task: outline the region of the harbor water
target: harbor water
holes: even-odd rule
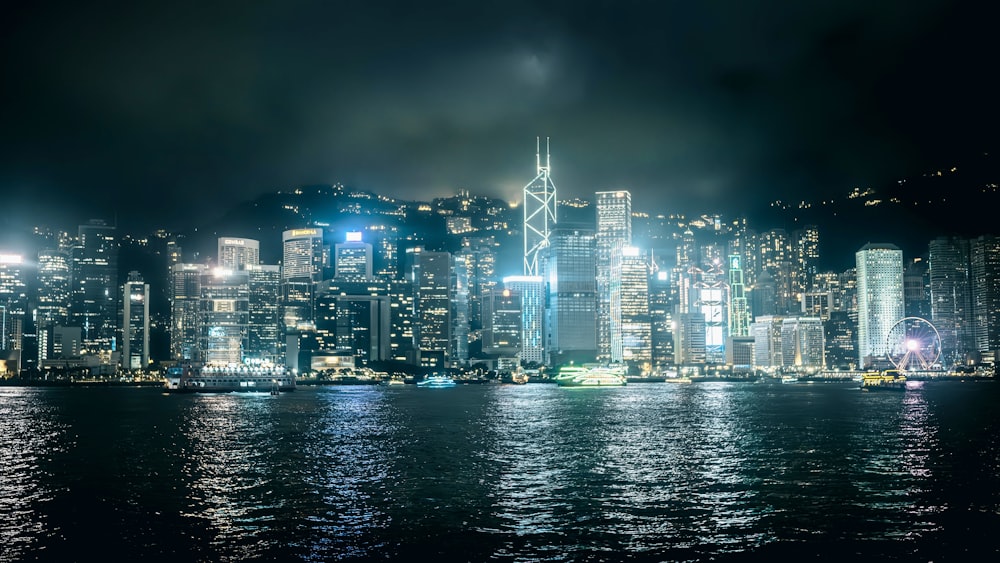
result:
[[[48,388],[0,387],[0,561],[858,561],[995,561],[1000,544],[1000,384],[981,382],[928,382],[902,392],[865,393],[854,384],[646,383],[609,388],[566,388],[553,385],[462,385],[437,390],[414,385],[303,387],[292,393],[166,394],[155,388]]]

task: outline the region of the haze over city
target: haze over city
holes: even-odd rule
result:
[[[336,183],[410,200],[453,195],[459,188],[516,202],[533,174],[535,136],[553,138],[553,176],[561,198],[589,198],[598,190],[628,188],[643,208],[674,212],[733,212],[769,202],[842,197],[855,187],[883,186],[990,152],[999,118],[981,75],[995,57],[988,7],[962,2],[841,2],[825,4],[716,2],[492,2],[488,3],[320,2],[183,2],[136,4],[112,2],[97,8],[69,2],[18,5],[5,17],[0,143],[0,188],[7,210],[4,225],[35,218],[66,219],[70,226],[88,216],[117,217],[120,224],[190,228],[212,221],[231,205],[302,184]]]

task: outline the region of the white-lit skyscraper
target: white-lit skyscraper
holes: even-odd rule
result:
[[[612,304],[619,298],[612,294],[619,288],[618,280],[612,279],[613,264],[620,261],[622,249],[631,245],[632,226],[631,219],[631,199],[630,192],[624,190],[596,192],[596,233],[597,329],[598,359],[606,361],[616,361],[621,358],[618,353],[621,347],[613,342],[619,335],[613,328],[619,310]]]
[[[546,144],[546,159],[543,167],[540,155],[540,139],[536,141],[536,162],[537,176],[524,187],[524,276],[542,276],[539,257],[541,252],[548,247],[550,232],[556,223],[556,189],[550,177],[550,157],[547,137]]]
[[[409,277],[412,281],[415,292],[414,309],[414,338],[417,344],[420,365],[427,367],[447,367],[449,347],[451,343],[451,275],[452,263],[451,254],[447,252],[434,252],[416,248],[408,251],[412,260],[412,267]]]
[[[504,287],[521,295],[522,316],[521,362],[541,364],[546,363],[543,328],[545,308],[544,279],[540,276],[508,276],[503,279]]]
[[[857,289],[858,309],[858,343],[859,365],[864,368],[883,363],[887,355],[887,339],[890,330],[896,322],[904,318],[903,263],[902,251],[895,245],[869,243],[861,248],[856,254]]]
[[[620,266],[615,277],[619,280],[619,297],[618,301],[620,310],[621,358],[612,357],[612,361],[627,361],[640,365],[651,364],[651,326],[649,314],[649,284],[650,268],[645,256],[636,247],[625,247],[622,251]]]
[[[248,346],[249,310],[249,280],[247,272],[217,269],[203,273],[200,277],[200,293],[198,323],[201,360],[208,364],[222,365],[241,364]]]
[[[220,237],[218,240],[218,264],[220,268],[237,271],[245,269],[247,265],[255,265],[260,263],[260,256],[259,241],[253,239],[233,237]]]
[[[361,231],[351,231],[346,233],[344,242],[335,244],[335,257],[334,261],[335,277],[341,279],[349,278],[354,279],[371,279],[373,274],[373,248],[371,244],[363,241]]]
[[[323,241],[323,231],[318,228],[289,229],[283,232],[282,290],[283,322],[286,331],[293,331],[305,326],[312,326],[313,320],[316,285],[321,281],[323,269],[325,265]]]
[[[123,288],[123,316],[121,365],[124,370],[142,370],[148,367],[150,359],[149,354],[149,284],[145,283],[137,271],[131,271]]]

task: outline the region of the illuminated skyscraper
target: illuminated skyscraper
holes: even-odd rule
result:
[[[562,227],[553,230],[547,255],[548,321],[546,331],[548,341],[546,347],[554,364],[561,364],[567,361],[584,362],[594,362],[597,354],[597,319],[595,237],[593,229]]]
[[[856,252],[858,315],[858,349],[859,365],[863,368],[879,365],[887,361],[887,339],[892,326],[904,317],[903,274],[902,250],[891,244],[875,244],[869,243]]]
[[[248,264],[246,268],[249,286],[249,307],[248,348],[243,356],[263,360],[277,364],[283,363],[284,349],[284,340],[281,333],[282,319],[280,302],[281,290],[280,266],[274,265]]]
[[[346,233],[345,242],[335,244],[335,258],[334,265],[336,278],[370,279],[373,274],[373,252],[372,245],[363,241],[361,232],[353,231]]]
[[[740,255],[734,254],[729,256],[729,307],[730,311],[729,318],[729,333],[731,337],[742,336],[749,336],[750,312],[745,293],[744,281]]]
[[[322,229],[317,228],[290,229],[283,232],[282,293],[283,321],[286,332],[292,331],[311,326],[313,322],[315,292],[317,283],[322,280],[322,273],[325,265]]]
[[[671,277],[673,269],[664,267],[655,272],[650,279],[649,293],[650,297],[649,302],[651,329],[652,365],[662,367],[675,365],[674,344],[674,324],[676,300],[676,295],[673,290],[677,285]]]
[[[941,343],[941,361],[944,366],[949,367],[957,363],[962,364],[969,358],[974,347],[972,313],[972,299],[970,281],[970,245],[969,240],[956,237],[938,237],[929,242],[929,264],[931,311],[931,320],[940,335]]]
[[[520,352],[522,331],[521,326],[521,316],[522,310],[520,294],[516,291],[506,288],[494,288],[485,296],[483,308],[484,327],[483,332],[483,352],[488,354],[515,355]]]
[[[649,313],[649,265],[644,255],[636,247],[624,247],[618,268],[613,272],[613,277],[619,280],[618,303],[620,311],[620,329],[615,332],[621,333],[621,358],[612,357],[612,361],[625,361],[649,368],[651,363],[651,327]]]
[[[825,367],[824,351],[825,347],[823,323],[818,317],[787,317],[781,321],[781,351],[782,367],[802,369],[806,368],[821,369]]]
[[[137,271],[131,271],[123,288],[123,320],[121,365],[124,370],[142,370],[147,368],[150,360],[149,351],[149,284],[145,283]]]
[[[415,291],[414,312],[415,325],[414,336],[417,346],[420,365],[427,367],[447,367],[449,347],[451,343],[451,293],[450,289],[452,262],[450,252],[433,252],[416,248],[409,250],[412,261],[412,267],[410,275]]]
[[[200,293],[198,317],[198,332],[201,360],[208,364],[224,365],[243,363],[244,353],[248,348],[249,322],[249,280],[247,271],[236,271],[220,269],[204,272],[200,277]]]
[[[70,297],[70,263],[68,254],[60,249],[48,248],[40,251],[38,255],[38,289],[37,322],[39,361],[52,357],[52,328],[56,326],[65,326],[68,320]]]
[[[597,291],[597,329],[598,359],[605,361],[620,361],[620,344],[615,344],[620,333],[613,328],[618,326],[620,311],[614,304],[621,298],[616,293],[620,280],[612,278],[612,271],[616,264],[620,263],[622,249],[631,245],[632,224],[631,219],[631,199],[630,192],[624,190],[596,192],[596,269]]]
[[[998,360],[997,354],[1000,353],[1000,238],[990,235],[971,240],[971,260],[973,307],[973,327],[976,349],[981,354],[991,353],[994,363]]]
[[[546,363],[543,326],[545,309],[544,280],[541,276],[508,276],[503,279],[504,287],[521,295],[522,317],[522,329],[520,362],[542,364]]]
[[[227,237],[222,237],[218,239],[218,264],[220,268],[236,271],[246,269],[246,265],[256,265],[260,263],[260,258],[259,241],[247,238]]]
[[[208,272],[208,266],[196,264],[176,263],[171,268],[170,295],[171,317],[170,340],[171,359],[181,361],[199,361],[199,310],[201,295],[202,276]]]
[[[115,235],[116,229],[100,220],[94,220],[79,226],[77,245],[73,248],[72,273],[71,325],[81,327],[84,349],[91,354],[108,354],[117,347],[115,340],[118,326],[118,246]]]
[[[547,137],[546,144],[546,161],[543,167],[540,156],[540,139],[536,139],[536,162],[537,176],[524,187],[524,276],[542,276],[539,253],[549,246],[550,231],[556,223],[556,189],[550,177],[550,165],[549,142]]]
[[[25,317],[27,310],[27,276],[25,271],[30,264],[19,254],[0,253],[0,351],[13,350],[18,351],[22,349],[22,337]],[[0,356],[0,360],[7,359]]]
[[[348,350],[354,357],[355,365],[368,366],[372,362],[389,360],[392,356],[392,330],[394,323],[390,281],[359,278],[336,277],[321,284],[317,300],[316,334],[320,341],[319,349],[330,352]]]

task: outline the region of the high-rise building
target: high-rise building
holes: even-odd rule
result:
[[[323,231],[318,228],[303,228],[283,231],[282,290],[283,322],[285,333],[311,327],[314,321],[314,303],[316,286],[322,279],[322,275],[325,265],[325,254],[323,242]]]
[[[24,323],[28,305],[28,277],[26,270],[29,264],[21,254],[5,253],[0,253],[0,351],[22,351],[22,338],[24,331]],[[0,360],[6,359],[0,356]]]
[[[198,332],[201,360],[207,364],[224,365],[244,363],[244,352],[248,349],[249,319],[249,279],[247,271],[233,271],[220,269],[204,272],[200,277],[200,291],[198,322]]]
[[[276,364],[284,364],[284,340],[281,330],[282,323],[280,266],[274,265],[249,264],[245,267],[248,276],[249,294],[248,348],[244,356]]]
[[[676,305],[676,294],[671,290],[675,285],[671,277],[672,270],[664,268],[656,272],[650,277],[649,294],[649,305],[651,324],[651,337],[652,359],[654,367],[666,368],[675,364],[674,345],[674,321]]]
[[[956,237],[940,237],[929,241],[929,265],[931,312],[931,320],[940,335],[941,343],[941,364],[948,367],[957,364],[964,364],[969,359],[974,348],[972,314],[972,301],[970,282],[970,263],[969,240]]]
[[[617,279],[618,291],[617,305],[620,311],[621,360],[641,367],[647,374],[652,368],[651,325],[649,311],[649,285],[650,267],[646,258],[637,247],[624,247],[621,252],[620,266],[613,272],[613,278]]]
[[[68,254],[62,250],[54,248],[45,248],[38,253],[37,328],[39,361],[52,357],[52,328],[56,326],[66,326],[69,316],[70,294],[70,263]]]
[[[450,317],[451,326],[450,333],[449,361],[451,366],[467,365],[469,361],[470,319],[470,306],[469,302],[470,290],[470,284],[467,265],[463,255],[453,255],[450,271],[451,308]]]
[[[415,326],[414,337],[417,347],[420,365],[427,367],[447,367],[449,348],[451,344],[451,278],[452,262],[450,253],[426,251],[420,248],[409,249],[412,261],[412,266],[410,276],[415,290],[414,313]]]
[[[336,277],[321,283],[317,299],[316,335],[319,340],[319,349],[328,352],[350,351],[357,366],[369,366],[373,362],[387,361],[392,358],[392,345],[393,312],[390,281],[360,278]]]
[[[749,327],[751,316],[748,302],[746,298],[741,254],[730,254],[729,259],[729,319],[729,336],[749,336]]]
[[[982,355],[990,355],[995,365],[1000,353],[1000,238],[992,235],[975,238],[971,244],[971,260],[973,311],[973,329],[976,350]]]
[[[554,365],[571,361],[582,363],[595,361],[597,354],[597,333],[595,235],[592,229],[561,227],[553,230],[546,259],[547,267],[548,314],[546,328],[547,343],[546,348]]]
[[[616,264],[620,264],[622,249],[631,245],[632,228],[631,193],[624,190],[596,192],[595,196],[596,200],[596,268],[598,325],[597,329],[598,359],[604,361],[620,361],[621,346],[619,340],[620,334],[615,328],[619,320],[619,311],[613,304],[621,298],[616,293],[620,287],[619,280],[614,279],[612,271]]]
[[[858,356],[857,347],[857,323],[847,311],[835,310],[830,313],[825,325],[826,365],[839,369],[852,369],[857,367]]]
[[[196,361],[200,359],[199,348],[199,313],[202,278],[210,269],[206,266],[197,264],[177,263],[171,267],[170,297],[171,317],[170,340],[170,354],[172,359],[180,361]]]
[[[765,281],[761,278],[765,275],[769,277],[773,288],[772,303],[762,303],[760,308],[754,307],[755,312],[772,310],[781,315],[793,314],[798,311],[799,304],[796,299],[796,291],[799,286],[797,282],[798,262],[792,239],[784,229],[771,229],[758,235],[758,245],[760,272],[758,280],[758,286],[764,285]]]
[[[72,272],[71,324],[82,328],[83,348],[90,354],[107,354],[110,361],[110,353],[117,348],[116,337],[118,326],[118,247],[115,227],[97,219],[79,226],[77,244],[73,249]]]
[[[858,307],[858,360],[861,368],[884,365],[887,361],[888,346],[887,339],[893,326],[904,317],[903,276],[903,261],[902,252],[897,246],[890,244],[869,243],[856,252],[857,291]]]
[[[753,365],[758,368],[765,368],[778,367],[782,365],[782,347],[781,328],[783,317],[767,315],[757,317],[750,327],[750,334],[754,341],[752,357]]]
[[[218,240],[218,266],[224,269],[236,271],[243,270],[249,265],[256,265],[260,263],[260,245],[259,241],[253,239],[233,237],[220,237]]]
[[[121,359],[122,368],[126,370],[145,370],[150,364],[149,344],[150,328],[149,305],[149,284],[145,283],[138,272],[131,271],[122,291],[123,300],[122,350]]]
[[[540,253],[549,246],[550,230],[556,225],[556,189],[550,177],[550,159],[548,137],[546,143],[546,161],[543,167],[540,155],[540,139],[536,139],[536,164],[537,176],[525,186],[523,191],[524,203],[524,267],[523,272],[525,276],[542,276],[542,267],[539,260]]]
[[[825,348],[824,329],[822,320],[817,317],[786,317],[781,322],[781,367],[800,369],[821,369],[825,367]]]
[[[543,364],[547,362],[544,338],[544,316],[545,310],[544,297],[544,279],[540,276],[508,276],[503,279],[504,287],[520,295],[522,308],[521,321],[522,330],[520,358],[521,363],[538,364]]]
[[[482,316],[484,320],[483,335],[483,352],[488,354],[507,355],[515,355],[520,353],[522,332],[521,321],[522,307],[520,294],[516,291],[506,288],[493,288],[485,297]]]
[[[931,308],[930,283],[928,260],[920,257],[907,261],[904,270],[904,310],[908,316],[930,320],[933,316]]]
[[[370,279],[373,275],[373,249],[371,244],[363,241],[361,231],[348,231],[345,236],[345,241],[335,245],[334,276],[339,279],[351,278]]]

